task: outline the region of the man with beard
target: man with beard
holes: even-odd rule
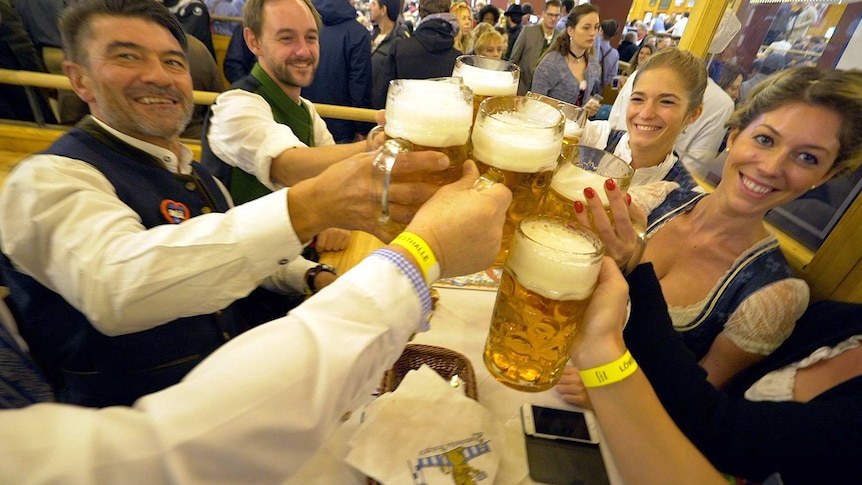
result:
[[[174,384],[215,349],[250,326],[245,297],[261,286],[279,290],[291,283],[288,268],[314,234],[327,227],[365,230],[385,240],[392,239],[370,215],[380,206],[374,199],[372,154],[362,154],[349,158],[317,176],[237,207],[210,173],[193,159],[191,151],[178,140],[192,113],[192,84],[186,53],[186,36],[174,15],[153,0],[84,0],[65,12],[61,25],[66,60],[62,66],[75,92],[88,104],[92,114],[42,153],[21,161],[7,177],[0,198],[0,269],[4,283],[10,288],[10,305],[31,352],[56,392],[58,401],[98,407],[132,403],[139,397]],[[406,222],[437,188],[423,183],[395,183],[389,190],[393,220]],[[443,170],[449,159],[434,151],[402,154],[396,170]]]
[[[353,143],[336,145],[333,137],[312,104],[300,96],[301,89],[311,84],[319,62],[321,18],[310,0],[248,0],[244,10],[244,37],[248,46],[258,59],[250,75],[234,83],[230,89],[220,95],[212,106],[202,140],[202,162],[228,187],[235,202],[242,203],[317,175],[334,163],[355,154],[376,149],[383,140],[382,136]],[[344,248],[349,236],[342,231],[325,231],[316,241],[318,250]]]

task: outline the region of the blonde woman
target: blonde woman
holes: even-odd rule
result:
[[[458,22],[460,29],[455,38],[454,47],[463,53],[470,53],[473,49],[473,39],[472,35],[473,25],[473,18],[472,11],[466,3],[459,2],[453,4],[450,9],[450,13],[454,15]]]
[[[498,59],[502,59],[503,54],[506,48],[506,44],[502,35],[492,28],[492,29],[480,35],[475,42],[474,53],[481,56]]]

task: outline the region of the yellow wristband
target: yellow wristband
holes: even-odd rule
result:
[[[417,261],[427,284],[430,284],[440,277],[440,267],[435,255],[425,240],[415,233],[409,232],[402,232],[391,242],[406,249]]]
[[[628,350],[627,350],[623,356],[616,360],[610,363],[589,369],[583,369],[579,371],[584,386],[588,388],[599,387],[615,383],[620,381],[630,376],[637,370],[638,366]]]

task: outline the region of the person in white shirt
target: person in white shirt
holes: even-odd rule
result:
[[[422,273],[419,262],[401,245],[393,244],[373,254],[283,318],[259,326],[220,347],[176,385],[137,400],[132,407],[116,406],[98,410],[46,402],[18,410],[0,411],[0,469],[5,483],[83,483],[94,485],[111,483],[142,484],[282,483],[302,467],[341,423],[343,416],[361,407],[414,332],[426,330],[431,306],[429,286],[436,276]],[[419,210],[406,229],[422,239],[440,266],[435,275],[447,277],[474,272],[490,266],[500,246],[502,223],[512,195],[501,183],[480,192],[472,188],[479,171],[468,161],[463,179],[441,189]]]
[[[178,22],[161,4],[147,0],[89,0],[66,9],[62,24],[68,59],[63,66],[76,93],[89,104],[93,118],[61,138],[45,153],[25,159],[8,175],[0,197],[0,242],[3,278],[12,291],[10,296],[22,334],[61,401],[96,406],[131,403],[138,397],[178,382],[198,361],[251,325],[245,308],[234,305],[261,286],[276,290],[305,285],[304,272],[290,271],[305,244],[325,227],[365,230],[387,241],[394,236],[380,228],[372,216],[379,208],[378,187],[372,182],[372,153],[354,156],[307,180],[236,207],[221,186],[196,162],[178,137],[192,113],[192,85],[184,49],[185,36]],[[392,218],[405,224],[437,187],[422,183],[394,184],[390,189]],[[434,151],[403,154],[396,170],[440,170],[448,166],[448,158]]]

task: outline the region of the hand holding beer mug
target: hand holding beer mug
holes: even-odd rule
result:
[[[389,139],[399,139],[400,150],[420,151],[427,150],[440,151],[450,158],[450,168],[443,172],[423,175],[417,174],[417,180],[422,180],[442,186],[460,179],[464,161],[468,158],[470,130],[472,122],[472,91],[457,78],[443,78],[435,80],[415,80],[399,79],[391,81],[387,96],[385,133]]]
[[[588,187],[594,188],[607,213],[611,216],[609,199],[602,189],[607,179],[612,179],[624,196],[630,184],[634,171],[628,163],[606,151],[590,147],[577,145],[563,155],[564,159],[555,170],[551,180],[550,188],[544,195],[539,207],[539,213],[560,217],[573,222],[577,222],[574,204],[578,200],[586,207],[587,202],[583,191]]]
[[[564,219],[545,216],[532,216],[522,220],[514,237],[505,265],[483,354],[483,360],[490,373],[503,384],[522,391],[537,392],[551,388],[559,379],[569,356],[569,350],[598,278],[603,252],[602,241],[589,231],[570,227]]]
[[[461,78],[465,84],[473,91],[473,119],[478,115],[480,103],[489,97],[496,96],[516,95],[519,83],[520,69],[514,62],[474,55],[463,55],[457,57],[452,76]]]
[[[549,185],[551,175],[557,163],[560,151],[564,125],[564,117],[558,109],[541,102],[520,96],[503,96],[489,98],[482,102],[472,134],[473,157],[485,177],[500,180],[513,192],[513,201],[508,210],[503,232],[503,243],[495,266],[502,267],[510,240],[519,221],[525,216],[537,213],[540,198]]]

